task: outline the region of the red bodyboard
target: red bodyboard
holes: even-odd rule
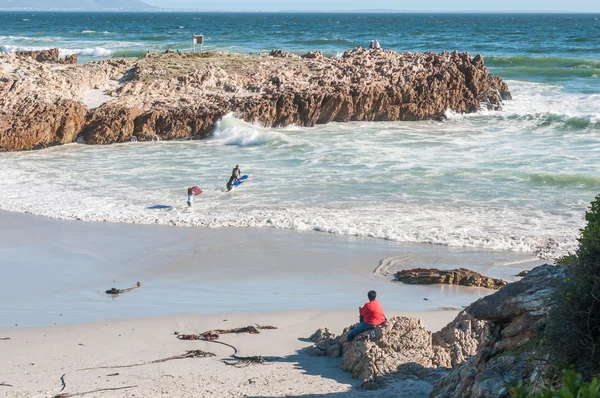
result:
[[[198,186],[194,186],[193,188],[192,186],[192,192],[194,195],[198,195],[202,193],[203,192]]]

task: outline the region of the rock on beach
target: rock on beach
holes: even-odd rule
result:
[[[502,289],[471,304],[443,329],[433,334],[424,328],[420,320],[406,317],[394,317],[382,326],[360,334],[351,342],[341,344],[340,339],[350,331],[353,326],[346,328],[339,337],[328,329],[319,329],[309,338],[316,343],[307,349],[308,354],[318,356],[341,357],[340,367],[362,381],[365,389],[383,388],[389,380],[410,378],[429,383],[432,387],[430,398],[452,398],[475,397],[500,398],[508,396],[507,385],[523,380],[529,385],[538,386],[543,384],[544,368],[548,364],[544,356],[537,352],[536,339],[543,328],[552,305],[555,291],[564,279],[565,271],[563,266],[543,265],[532,270],[521,280],[507,285]]]

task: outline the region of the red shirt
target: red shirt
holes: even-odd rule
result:
[[[376,326],[384,323],[386,319],[383,310],[382,306],[378,300],[373,300],[366,304],[360,308],[359,312],[363,317],[363,321],[371,325]]]

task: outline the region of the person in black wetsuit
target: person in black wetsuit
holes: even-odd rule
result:
[[[241,176],[241,170],[239,164],[232,170],[232,174],[226,186],[227,186],[227,191],[229,191],[233,188],[233,184],[235,181],[239,181],[239,179]]]

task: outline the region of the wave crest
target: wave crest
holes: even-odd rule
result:
[[[222,141],[226,145],[249,146],[263,145],[269,143],[289,143],[291,140],[287,135],[255,124],[251,124],[235,117],[230,113],[222,118],[217,124],[213,137]]]

